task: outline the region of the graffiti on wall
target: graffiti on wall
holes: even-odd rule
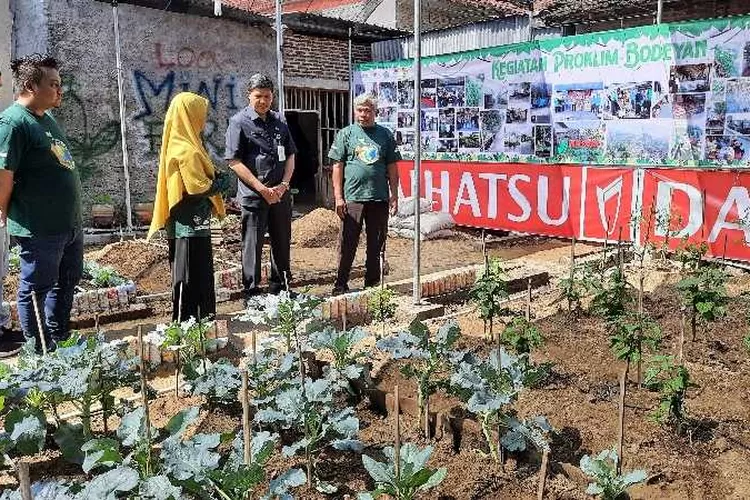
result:
[[[148,154],[157,155],[160,149],[164,116],[172,97],[182,91],[191,91],[209,99],[209,114],[204,134],[208,149],[212,155],[220,157],[224,147],[224,133],[229,117],[241,108],[239,79],[230,69],[236,66],[233,60],[213,51],[201,50],[185,47],[170,51],[157,42],[154,49],[154,67],[150,69],[135,69],[132,73],[132,82],[138,109],[133,119],[140,127],[140,139],[146,142]]]
[[[84,100],[81,96],[79,87],[73,75],[64,75],[62,79],[64,93],[63,104],[57,113],[66,126],[66,134],[69,141],[71,152],[76,162],[82,182],[89,179],[96,173],[99,167],[98,160],[116,147],[120,139],[120,122],[115,120],[109,120],[96,124],[91,121]]]

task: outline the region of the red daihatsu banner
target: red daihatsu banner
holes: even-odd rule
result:
[[[650,168],[642,169],[557,165],[422,161],[421,196],[433,200],[436,210],[450,213],[458,225],[596,241],[609,240],[631,241],[637,236],[640,240],[663,241],[668,235],[673,246],[686,235],[693,242],[708,241],[711,255],[750,261],[750,250],[746,244],[750,239],[750,172],[685,170]],[[413,171],[412,162],[399,162],[399,172],[402,195],[411,196]]]

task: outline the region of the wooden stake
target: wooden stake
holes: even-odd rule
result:
[[[29,466],[27,462],[20,461],[18,464],[18,473],[19,483],[21,495],[22,500],[33,500],[31,489],[31,485],[29,473]]]
[[[618,235],[617,250],[618,266],[621,274],[625,273],[624,272],[624,257],[622,249],[622,239],[623,227],[620,225]]]
[[[394,399],[395,427],[395,447],[394,451],[395,465],[395,469],[396,479],[400,478],[400,451],[401,445],[400,422],[400,402],[399,387],[397,384],[394,388]]]
[[[95,316],[95,333],[98,335],[100,332],[100,317],[99,313],[96,313]]]
[[[724,237],[723,247],[723,251],[722,260],[726,260],[727,249],[728,243],[728,236],[726,233]]]
[[[485,271],[486,273],[489,268],[489,259],[486,241],[486,232],[483,228],[481,235],[481,239],[483,259],[484,261]]]
[[[571,241],[570,260],[570,269],[569,276],[571,287],[574,279],[575,261],[575,252],[576,240],[574,236]],[[571,313],[572,311],[572,305],[570,301],[568,301],[568,312]]]
[[[178,303],[178,312],[177,319],[178,323],[181,323],[183,318],[182,319],[183,301],[183,290],[184,286],[183,282],[179,282]]]
[[[149,407],[147,386],[146,349],[143,337],[142,327],[140,324],[137,329],[140,362],[141,395],[143,410],[144,408],[144,426],[146,435],[144,436],[147,443],[147,473],[150,473],[149,469],[151,460],[150,427]]]
[[[681,365],[683,364],[683,353],[685,338],[685,325],[686,321],[685,314],[685,309],[684,305],[681,309],[680,332],[680,336],[678,350],[678,364]]]
[[[198,305],[197,309],[199,337],[200,353],[202,357],[202,366],[205,375],[207,367],[206,365],[207,359],[205,341],[205,335],[203,330],[201,310],[200,305]]]
[[[44,325],[42,321],[39,307],[38,302],[36,295],[36,292],[32,290],[32,302],[35,313],[36,323],[37,321],[38,332],[42,349],[43,355],[47,356],[48,350],[46,340],[44,332]]]
[[[532,279],[528,277],[527,284],[527,291],[526,314],[526,321],[529,322],[531,321],[531,314],[532,292]]]
[[[342,329],[345,333],[347,330],[347,316],[348,302],[345,298],[341,300],[343,301],[342,321]]]
[[[424,434],[426,439],[428,440],[431,438],[430,429],[430,411],[429,396],[426,396],[424,404]]]
[[[243,411],[243,428],[244,450],[244,462],[246,466],[250,465],[252,461],[251,436],[250,409],[248,394],[248,374],[246,369],[243,369],[241,373],[242,379],[242,384],[240,398]]]
[[[617,473],[621,474],[621,466],[623,459],[624,436],[625,428],[625,404],[627,384],[627,380],[630,362],[626,361],[625,369],[623,370],[620,382],[620,396],[619,407],[618,430],[618,453],[619,459],[617,467]]]
[[[175,398],[179,399],[179,386],[180,368],[181,362],[179,349],[175,349],[175,375],[174,392]]]
[[[550,451],[547,449],[543,449],[542,460],[540,471],[540,476],[537,494],[537,500],[543,500],[545,491],[547,474],[548,466],[549,455]]]
[[[639,388],[642,388],[642,365],[641,340],[643,333],[643,324],[644,307],[643,303],[644,297],[644,286],[645,276],[642,269],[639,278],[638,307],[638,321],[639,325],[638,334],[638,344],[639,356],[636,364],[637,378],[637,383]]]
[[[250,333],[251,340],[252,354],[252,359],[253,365],[254,367],[257,362],[257,347],[256,332],[257,331],[253,330]]]

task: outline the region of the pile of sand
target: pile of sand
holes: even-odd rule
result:
[[[292,244],[299,246],[309,248],[326,247],[337,244],[341,221],[333,210],[322,208],[318,208],[304,216],[292,222]]]

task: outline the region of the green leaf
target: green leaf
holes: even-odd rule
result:
[[[362,455],[362,461],[364,466],[368,473],[375,482],[377,484],[388,483],[394,480],[395,478],[392,472],[385,464],[378,462],[366,455]]]
[[[447,468],[441,467],[430,476],[429,480],[422,485],[419,489],[423,491],[434,487],[440,484],[445,478],[447,474]]]
[[[138,472],[129,467],[123,466],[95,477],[87,483],[83,490],[78,495],[77,500],[117,500],[119,492],[129,492],[135,489],[139,483],[139,477]]]
[[[89,440],[83,445],[81,449],[85,454],[85,458],[82,467],[84,472],[88,474],[93,469],[99,467],[111,467],[117,464],[121,464],[123,459],[119,451],[119,443],[115,440],[107,438]]]
[[[47,426],[44,414],[40,411],[17,408],[10,411],[5,419],[5,428],[18,453],[24,455],[34,455],[44,448],[47,432]]]
[[[62,422],[54,435],[54,439],[66,460],[72,463],[83,464],[84,458],[84,454],[81,449],[86,440],[83,430],[82,424],[70,424],[66,422]]]
[[[147,477],[141,484],[139,491],[140,500],[178,500],[182,499],[181,488],[172,485],[168,477],[163,475]]]
[[[164,428],[168,432],[171,437],[181,437],[182,435],[189,425],[193,423],[197,418],[199,414],[199,409],[196,407],[191,407],[181,411],[172,417]]]

